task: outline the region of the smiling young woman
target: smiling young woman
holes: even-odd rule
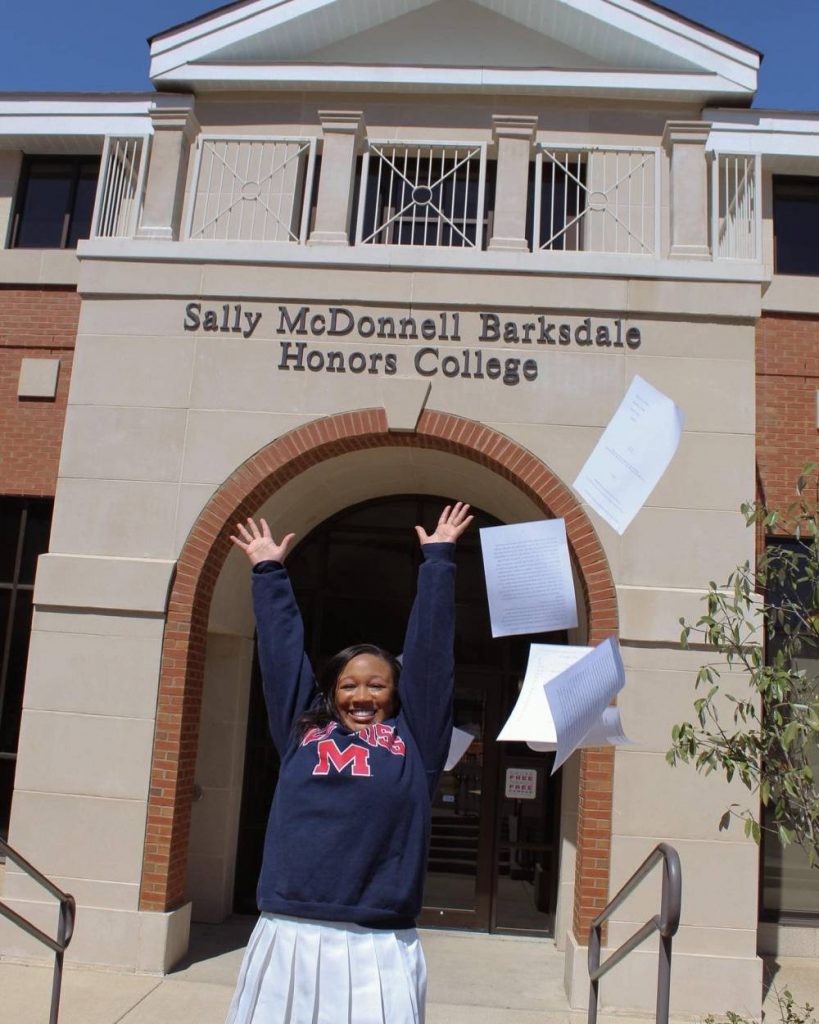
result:
[[[281,768],[267,828],[257,899],[261,914],[245,954],[227,1024],[291,1024],[308,1019],[333,1024],[423,1024],[426,981],[425,962],[414,926],[421,907],[430,825],[431,799],[448,753],[452,727],[455,543],[473,520],[466,504],[445,507],[432,534],[416,526],[424,557],[400,661],[380,648],[366,643],[347,648],[329,660],[316,680],[305,653],[303,624],[283,562],[295,535],[274,541],[266,522],[239,524],[232,540],[251,560],[259,655],[270,732],[281,758]]]

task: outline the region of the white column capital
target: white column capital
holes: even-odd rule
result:
[[[527,139],[533,141],[538,124],[538,116],[502,114],[492,115],[492,122],[493,140],[496,141],[502,138]]]
[[[152,100],[149,109],[149,113],[154,131],[160,131],[173,130],[182,132],[189,138],[197,132],[199,127],[195,112],[195,97],[191,95],[161,94]]]
[[[668,121],[665,125],[663,136],[663,144],[668,147],[679,144],[698,144],[705,146],[712,127],[711,122],[697,121]]]
[[[365,130],[364,116],[362,111],[324,110],[319,110],[318,115],[323,133],[351,134],[362,138]]]

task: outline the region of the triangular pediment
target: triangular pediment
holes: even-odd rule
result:
[[[760,56],[754,51],[643,0],[365,0],[244,0],[151,39],[151,76],[157,86],[186,84],[193,88],[313,87],[356,88],[495,89],[499,91],[609,92],[624,88],[632,95],[644,93],[733,97],[753,95]]]
[[[300,50],[296,33],[268,31],[239,46],[229,46],[212,56],[219,61],[251,60],[266,61],[273,59],[322,63],[410,65],[432,67],[535,67],[574,68],[605,65],[600,59],[526,27],[471,0],[438,0],[396,18],[313,49]]]

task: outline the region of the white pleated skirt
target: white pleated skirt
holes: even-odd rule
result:
[[[248,942],[226,1024],[425,1024],[426,964],[415,928],[396,931],[370,929],[351,924],[291,918],[262,913]]]

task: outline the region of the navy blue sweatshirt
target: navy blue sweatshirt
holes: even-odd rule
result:
[[[375,928],[396,929],[412,927],[421,908],[431,816],[431,800],[449,749],[452,728],[455,544],[424,544],[415,600],[407,628],[399,687],[401,710],[395,717],[353,733],[337,721],[299,736],[294,726],[297,718],[315,701],[314,675],[304,651],[303,624],[286,571],[278,562],[260,562],[253,570],[253,595],[260,663],[271,734],[282,761],[269,818],[257,895],[259,910],[302,918],[348,922]]]

